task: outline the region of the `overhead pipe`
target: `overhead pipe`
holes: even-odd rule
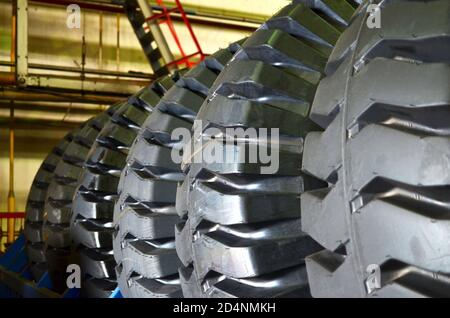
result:
[[[52,121],[57,122],[55,121],[74,123],[82,123],[92,117],[99,113],[80,113],[70,112],[40,111],[20,110],[16,110],[15,115],[16,119],[23,120],[33,120]],[[8,111],[0,108],[0,120],[3,119],[6,121],[8,117]],[[12,132],[15,130],[11,129],[9,130]]]
[[[74,122],[61,122],[60,120],[54,121],[55,120],[27,119],[21,120],[16,117],[15,124],[15,131],[25,130],[29,131],[34,130],[42,131],[43,130],[47,131],[52,130],[58,130],[58,131],[62,130],[66,131],[71,130],[80,126],[80,125],[86,121]],[[0,117],[0,129],[8,126],[8,120],[4,120]]]
[[[109,105],[124,100],[124,97],[118,96],[95,95],[93,94],[84,94],[60,92],[56,93],[43,93],[34,91],[22,90],[11,89],[5,88],[0,88],[0,100],[30,101],[51,102],[66,102],[87,103],[91,103]]]
[[[153,74],[141,72],[125,72],[113,71],[94,69],[89,69],[85,68],[83,71],[86,74],[101,75],[115,77],[121,77],[141,79],[147,80],[157,78]],[[30,63],[27,66],[31,69],[35,69],[55,71],[63,72],[76,73],[81,73],[82,71],[80,68],[65,66],[60,66],[44,64]],[[0,66],[10,66],[12,69],[16,65],[11,62],[4,61],[0,61]],[[4,72],[8,74],[8,72]]]
[[[42,3],[56,5],[60,5],[67,6],[71,4],[76,4],[85,9],[101,11],[115,13],[123,13],[123,9],[122,6],[113,4],[111,5],[103,2],[101,3],[94,3],[94,1],[88,1],[90,2],[85,1],[73,0],[31,0],[31,2]]]
[[[104,106],[96,104],[60,102],[22,101],[15,101],[15,110],[25,110],[48,111],[65,112],[69,110],[72,112],[84,113],[88,114],[95,113],[105,110],[109,105]],[[10,101],[6,101],[0,100],[0,109],[9,109],[10,105]]]
[[[267,20],[270,16],[262,15],[255,15],[248,12],[241,12],[233,10],[227,10],[211,8],[193,5],[186,3],[183,7],[190,20],[198,24],[231,29],[235,29],[243,31],[252,32],[262,23]],[[102,11],[105,12],[123,14],[124,12],[121,4],[108,4],[103,1],[89,1],[89,2],[77,0],[34,0],[31,2],[58,5],[62,5],[66,6],[72,4],[76,4],[85,9]],[[155,0],[150,2],[154,2],[151,5],[152,10],[158,13],[162,12],[161,8],[155,4]],[[182,17],[178,14],[173,15],[173,21],[182,21]]]

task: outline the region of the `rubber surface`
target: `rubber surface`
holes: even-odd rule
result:
[[[282,9],[250,36],[216,80],[206,101],[202,106],[197,117],[202,123],[199,136],[193,139],[194,153],[198,152],[196,143],[203,142],[201,150],[206,153],[216,145],[225,145],[225,152],[233,154],[232,159],[217,163],[185,163],[182,168],[189,174],[178,190],[177,210],[182,220],[176,227],[176,249],[183,265],[179,271],[184,297],[310,297],[305,264],[305,257],[319,250],[320,246],[300,230],[301,226],[299,195],[304,191],[324,187],[324,182],[300,172],[304,137],[310,131],[321,129],[308,118],[315,91],[333,47],[350,20],[356,4],[350,1],[299,1]],[[279,153],[279,167],[274,175],[261,173],[261,168],[267,165],[261,159],[253,162],[239,160],[252,146]],[[269,128],[279,128],[279,139],[272,140],[260,131],[252,138],[227,134],[227,128]]]
[[[113,219],[114,203],[117,198],[117,188],[121,172],[125,165],[127,154],[141,126],[167,89],[173,85],[173,81],[170,77],[166,77],[145,88],[120,105],[108,123],[104,126],[90,150],[81,176],[78,183],[73,201],[70,228],[70,232],[76,246],[83,274],[82,297],[108,297],[117,285],[112,246]]]
[[[310,117],[326,131],[307,134],[302,170],[328,183],[328,187],[305,193],[301,197],[303,220],[302,228],[326,249],[307,258],[307,268],[313,297],[450,297],[449,207],[450,165],[449,121],[450,91],[450,2],[441,0],[429,1],[413,1],[391,0],[382,2],[380,8],[381,28],[368,28],[366,21],[369,17],[365,5],[339,40],[327,64],[327,77],[320,83]]]
[[[71,141],[68,145],[63,154],[54,171],[53,177],[49,185],[44,207],[43,224],[43,238],[45,246],[44,250],[48,264],[49,272],[52,283],[55,290],[62,292],[67,288],[66,283],[66,271],[67,265],[74,262],[71,250],[72,241],[70,233],[70,227],[71,211],[73,196],[86,159],[88,152],[100,131],[117,108],[117,105],[111,107],[106,111],[89,120],[85,123],[74,133]]]
[[[119,199],[116,203],[114,221],[116,231],[114,235],[114,256],[118,264],[116,270],[121,291],[125,297],[182,297],[178,274],[179,261],[175,250],[174,227],[179,220],[175,208],[177,183],[185,178],[179,164],[172,160],[171,153],[173,149],[181,149],[183,140],[175,139],[171,136],[174,130],[180,128],[190,129],[197,112],[207,95],[209,89],[218,75],[240,44],[236,43],[227,49],[223,49],[208,57],[202,62],[186,73],[167,92],[156,107],[153,113],[145,122],[128,155],[126,168],[122,172],[119,187]]]
[[[25,218],[24,233],[26,240],[26,251],[30,264],[31,271],[36,281],[47,271],[48,267],[44,249],[43,234],[44,211],[45,199],[57,165],[67,147],[73,139],[73,132],[66,135],[50,153],[44,160],[34,178],[27,201],[25,213]]]

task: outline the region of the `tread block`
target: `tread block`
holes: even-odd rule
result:
[[[167,178],[174,180],[180,180],[180,178],[176,175],[181,173],[179,165],[172,161],[172,149],[155,144],[150,144],[147,139],[142,142],[139,141],[135,143],[134,152],[135,154],[131,162],[129,162],[131,170],[133,167],[138,170],[141,167],[154,167],[154,169],[160,169],[161,177],[164,177],[164,171],[168,173]],[[157,178],[158,176],[158,171],[154,170],[154,177]],[[150,138],[152,136],[147,136]]]
[[[117,287],[117,283],[113,280],[103,279],[91,278],[84,281],[85,286],[81,291],[82,297],[93,298],[109,298],[109,297]]]
[[[300,217],[299,204],[300,182],[292,189],[278,193],[257,193],[229,194],[217,191],[208,184],[203,182],[197,184],[191,192],[190,197],[191,209],[197,213],[190,215],[191,222],[194,226],[202,220],[207,220],[215,223],[224,224],[239,224],[278,220],[283,219]],[[293,184],[286,179],[287,184]],[[291,192],[296,189],[299,192]],[[274,186],[278,185],[274,182]]]
[[[163,280],[159,279],[156,280],[147,278],[140,276],[134,276],[121,270],[118,276],[119,286],[128,286],[124,289],[124,296],[128,298],[179,298],[183,297],[180,286],[178,283],[178,279],[170,277]]]
[[[310,294],[308,284],[306,270],[304,266],[291,267],[291,268],[255,278],[237,279],[230,277],[220,277],[218,282],[210,285],[207,279],[203,288],[209,288],[206,292],[209,298],[276,298],[280,297],[285,298],[309,298]]]
[[[200,226],[194,234],[193,250],[195,262],[194,267],[199,277],[203,279],[209,271],[215,271],[236,278],[253,277],[303,263],[304,257],[318,250],[318,243],[300,233],[300,220],[278,222],[270,225],[264,224],[256,226],[219,226],[216,231],[213,226],[212,231],[201,234],[205,230]]]
[[[43,224],[42,222],[26,222],[26,225],[24,229],[24,235],[27,240],[28,241],[32,243],[42,242],[43,240],[42,228]]]
[[[329,128],[324,132],[310,132],[305,139],[304,153],[302,163],[302,171],[306,173],[314,176],[320,179],[331,183],[335,183],[338,176],[338,171],[342,165],[340,153],[341,153],[341,146],[339,142],[340,124],[339,120],[341,116],[339,113],[337,120],[333,121]],[[319,163],[316,158],[321,158]]]
[[[325,74],[332,75],[346,59],[349,57],[356,47],[356,41],[360,28],[361,24],[367,19],[367,15],[364,9],[364,14],[357,15],[354,21],[350,25],[342,34],[336,44],[332,52],[329,57],[327,65],[325,69]]]
[[[32,186],[28,198],[29,201],[38,202],[44,202],[45,198],[46,197],[48,188],[47,187],[43,188],[39,188],[35,186]]]
[[[177,222],[179,216],[171,214],[155,213],[142,208],[136,208],[126,207],[119,215],[119,228],[118,232],[121,237],[124,238],[129,234],[139,239],[152,240],[156,239],[169,238],[174,236],[173,224]]]
[[[72,220],[75,218],[82,217],[89,219],[106,219],[111,217],[111,210],[113,206],[113,202],[110,200],[105,200],[101,197],[96,197],[95,193],[89,192],[83,192],[78,191],[75,195],[73,202],[72,211],[73,211]]]
[[[230,49],[220,49],[211,55],[206,58],[205,57],[204,63],[208,68],[218,73],[222,71],[225,66],[228,62],[233,56],[233,54]]]
[[[125,241],[124,247],[122,250],[123,259],[122,260],[122,265],[125,272],[136,272],[146,278],[160,278],[177,273],[179,262],[175,249],[174,242],[165,240],[167,241]]]
[[[191,129],[192,123],[186,121],[178,118],[170,114],[162,112],[156,109],[153,114],[147,119],[145,126],[148,127],[146,131],[158,132],[167,134],[170,136],[175,128],[182,128]],[[141,134],[146,138],[146,132]]]
[[[161,100],[157,107],[160,111],[164,113],[168,113],[176,117],[193,122],[195,118],[196,114],[203,102],[204,98],[198,94],[184,87],[174,86],[167,93]],[[152,127],[149,122],[149,125],[144,124],[144,127]],[[149,117],[152,118],[153,116]]]
[[[187,214],[189,209],[189,194],[190,180],[191,178],[189,174],[188,176],[186,176],[182,182],[178,184],[176,196],[176,210],[180,218],[184,218]]]
[[[430,110],[427,115],[422,117],[425,126],[435,126],[441,114],[434,115],[436,106],[450,105],[450,92],[445,85],[436,85],[436,83],[450,83],[450,66],[446,64],[435,63],[429,64],[413,64],[402,61],[381,59],[376,58],[352,78],[347,97],[349,105],[346,120],[347,129],[352,129],[352,134],[356,133],[367,125],[377,121],[366,117],[366,122],[361,118],[363,113],[375,105],[398,106],[397,111],[386,115],[386,120],[379,122],[386,125],[397,126],[401,129],[421,130],[417,125],[408,125],[398,121],[413,122],[411,117],[415,109],[426,106]],[[399,119],[396,123],[394,119]]]
[[[324,297],[337,298],[364,297],[366,294],[365,288],[363,283],[358,281],[358,279],[354,276],[350,256],[347,256],[347,260],[343,261],[342,257],[343,256],[326,250],[324,250],[307,257],[306,264],[311,293],[314,298],[326,298]]]
[[[160,96],[154,91],[153,91],[151,87],[147,87],[138,92],[138,93],[135,98],[140,100],[142,103],[137,102],[144,107],[148,112],[152,111],[155,106],[156,106],[160,99]],[[133,96],[131,96],[129,102],[132,104],[134,104]]]
[[[73,240],[79,244],[81,244],[89,248],[112,248],[112,236],[113,228],[102,225],[100,221],[92,222],[94,221],[80,219],[76,221],[72,225],[72,232]]]
[[[127,128],[121,126],[113,123],[111,123],[104,128],[101,132],[97,138],[97,143],[101,144],[106,145],[112,150],[124,152],[128,150],[132,143],[136,135],[135,131],[127,127]]]
[[[177,81],[175,85],[180,87],[184,87],[189,89],[195,92],[202,94],[206,96],[209,89],[215,80],[217,76],[213,71],[207,68],[203,61],[195,67],[190,70],[186,73]]]
[[[399,1],[390,3],[381,8],[382,24],[382,28],[369,28],[365,25],[363,25],[356,50],[355,61],[367,63],[370,59],[382,57],[392,59],[397,58],[409,59],[425,63],[450,63],[450,30],[448,24],[450,8],[450,3],[445,0],[437,1]],[[427,14],[429,11],[433,15]],[[429,20],[432,15],[432,21]]]
[[[72,244],[72,239],[70,233],[70,228],[69,224],[58,224],[44,223],[43,230],[44,242],[45,240],[46,244],[54,248],[63,248],[68,247]]]
[[[199,117],[204,122],[223,127],[241,127],[245,128],[250,127],[256,128],[279,129],[279,133],[283,135],[298,136],[304,136],[309,127],[316,126],[307,118],[289,110],[281,109],[270,105],[243,99],[230,99],[224,96],[218,95],[203,105]]]
[[[82,192],[90,191],[102,193],[107,193],[112,195],[114,193],[118,183],[118,177],[114,175],[106,174],[98,174],[106,171],[107,172],[111,170],[104,169],[103,171],[94,171],[90,171],[89,169],[85,169],[82,176],[80,177],[80,181],[79,186]],[[115,172],[117,170],[112,170]]]
[[[80,157],[76,159],[74,158],[77,162],[72,161],[66,161],[67,157],[63,158],[57,166],[54,172],[54,179],[51,181],[63,184],[76,184],[77,181],[82,171],[82,166],[84,163],[87,153],[88,152],[84,152],[85,157]]]
[[[30,200],[28,200],[27,203],[25,215],[25,220],[33,222],[42,222],[43,220],[43,215],[44,205],[45,205],[43,201],[38,202]]]
[[[113,255],[109,251],[105,252],[98,250],[82,248],[80,250],[80,263],[83,270],[85,274],[95,278],[115,278],[115,263]]]
[[[200,285],[194,270],[192,266],[188,267],[180,266],[179,271],[180,282],[183,293],[184,298],[205,298],[205,294],[203,293]]]
[[[125,154],[102,147],[95,147],[91,149],[91,153],[86,163],[87,168],[95,173],[100,174],[108,174],[114,176],[119,176],[121,168],[125,165],[125,161],[126,157]]]
[[[348,242],[350,238],[346,223],[345,206],[343,206],[343,197],[341,185],[337,184],[335,187],[315,190],[303,193],[300,197],[302,218],[302,231],[309,235],[316,241],[323,246],[332,251],[337,249]]]
[[[347,27],[350,20],[352,16],[354,9],[351,5],[347,0],[295,0],[294,3],[298,2],[303,3],[309,7],[313,9],[317,10],[323,13],[326,17],[330,19],[334,22],[343,27]]]
[[[268,163],[262,162],[261,157],[256,155],[257,152],[265,154],[271,153],[271,146],[268,147],[263,144],[250,146],[241,142],[236,145],[229,143],[224,145],[222,141],[217,139],[212,139],[208,137],[203,141],[203,145],[194,145],[198,150],[193,157],[189,158],[191,166],[190,168],[194,176],[205,168],[210,171],[225,174],[241,173],[254,174],[258,174],[266,170],[270,171],[275,170],[278,175],[299,175],[301,163],[299,159],[299,155],[303,147],[302,140],[289,140],[291,143],[290,148],[279,147],[279,144],[274,144],[274,148],[280,151],[277,154],[278,158],[272,157],[272,161]],[[286,164],[276,166],[276,159]],[[197,164],[201,158],[207,164]],[[196,157],[199,153],[203,158]],[[249,156],[253,157],[251,162]],[[183,164],[188,164],[185,160]]]
[[[262,102],[283,109],[288,109],[301,115],[307,116],[315,91],[315,86],[306,81],[277,68],[257,61],[237,60],[227,67],[227,71],[220,74],[217,81],[211,89],[213,94],[218,94],[235,99],[246,99],[258,102]]]
[[[328,127],[340,111],[345,99],[346,80],[348,76],[350,62],[350,58],[347,58],[333,74],[322,79],[317,89],[315,98],[311,108],[310,117],[312,120],[323,128]]]
[[[134,105],[128,105],[128,107],[122,109],[122,108],[117,112],[114,115],[114,117],[120,116],[130,122],[130,126],[133,128],[139,128],[143,123],[148,115],[148,111],[145,110],[141,108],[133,106]]]
[[[136,172],[130,171],[128,175],[124,180],[122,185],[124,190],[123,193],[126,193],[135,200],[141,202],[153,202],[161,204],[172,204],[175,199],[176,189],[176,183],[174,182],[162,180],[144,178],[140,177]]]
[[[282,9],[270,19],[261,26],[262,29],[280,29],[298,38],[308,42],[308,44],[326,56],[330,54],[333,46],[338,39],[340,32],[336,27],[329,23],[311,9],[302,4],[293,4],[287,6]]]
[[[379,125],[370,125],[360,132],[356,138],[349,141],[346,149],[352,153],[349,164],[359,174],[349,174],[349,181],[355,194],[359,190],[371,180],[378,176],[413,185],[432,186],[448,185],[450,181],[450,172],[447,168],[450,164],[450,142],[447,137],[437,136],[422,137]],[[380,143],[379,140],[388,140],[391,142]],[[368,149],[367,145],[372,145]]]
[[[264,62],[268,64],[274,64],[279,65],[283,68],[294,69],[305,72],[309,72],[313,82],[318,82],[321,76],[321,72],[324,68],[326,64],[326,57],[322,55],[317,51],[289,34],[280,30],[273,30],[259,29],[243,44],[243,50],[250,59]]]
[[[449,248],[444,244],[438,242],[445,242],[449,238],[450,228],[450,219],[438,219],[418,213],[412,209],[408,209],[382,200],[376,200],[363,207],[354,217],[356,234],[361,238],[357,241],[360,247],[360,261],[361,267],[366,268],[371,264],[377,264],[381,265],[388,259],[395,259],[422,269],[434,272],[438,272],[442,275],[448,275],[450,272],[447,268],[450,258]]]
[[[180,221],[175,226],[175,236],[176,248],[177,254],[182,264],[186,267],[193,263],[192,254],[193,256],[192,250],[192,246],[190,226],[186,221]]]

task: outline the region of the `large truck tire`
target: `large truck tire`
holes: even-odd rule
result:
[[[326,182],[327,187],[304,193],[301,198],[302,218],[302,229],[325,249],[307,258],[307,269],[313,297],[450,297],[450,229],[449,225],[450,147],[450,2],[446,0],[420,1],[391,0],[371,2],[379,5],[378,13],[381,18],[381,28],[369,28],[366,22],[372,18],[366,4],[339,40],[327,64],[327,76],[320,83],[309,117],[326,131],[309,133],[305,142],[302,171]]]
[[[178,220],[175,206],[177,183],[185,179],[179,164],[173,161],[171,155],[172,149],[181,149],[183,140],[171,138],[172,132],[179,127],[190,130],[197,112],[207,95],[209,89],[220,72],[233,55],[238,44],[234,44],[227,49],[220,50],[206,59],[184,74],[164,96],[158,104],[152,114],[144,123],[128,155],[126,167],[122,172],[119,185],[119,197],[115,207],[114,223],[115,227],[114,242],[114,256],[118,265],[116,269],[120,290],[125,297],[140,298],[183,297],[178,275],[179,261],[175,250],[174,227]]]
[[[65,150],[73,138],[73,133],[69,133],[56,145],[44,160],[37,172],[31,186],[27,201],[25,213],[24,235],[26,240],[26,252],[30,265],[30,269],[35,280],[37,282],[48,269],[48,266],[45,253],[45,245],[43,237],[44,212],[45,200],[47,196],[48,189],[53,177],[55,169]]]
[[[301,172],[303,141],[308,131],[320,131],[320,127],[308,118],[309,112],[318,83],[323,74],[327,59],[342,32],[347,26],[357,5],[355,1],[320,0],[316,1],[298,1],[285,7],[265,23],[247,40],[218,77],[197,117],[202,123],[200,136],[194,136],[192,143],[194,154],[198,153],[196,144],[203,143],[201,151],[206,153],[215,145],[225,145],[226,153],[234,153],[233,158],[222,163],[185,162],[182,167],[188,175],[177,191],[177,210],[182,220],[176,227],[176,248],[182,264],[179,271],[184,297],[310,297],[305,261],[307,256],[320,250],[320,245],[301,231],[300,193],[323,187],[327,183]],[[273,174],[263,174],[261,168],[267,165],[260,160],[253,162],[236,160],[253,145],[279,152],[279,169]],[[272,142],[262,135],[252,139],[227,134],[227,128],[254,128],[279,129],[279,139]]]
[[[76,187],[89,151],[98,134],[117,108],[117,105],[111,107],[106,111],[85,122],[77,131],[73,133],[73,137],[56,166],[53,176],[48,188],[44,206],[43,229],[44,250],[48,265],[48,269],[51,281],[54,289],[59,292],[63,292],[67,288],[66,283],[66,270],[68,265],[76,262],[75,256],[72,252],[72,241],[70,233],[70,226],[72,202]]]
[[[72,205],[72,213],[70,223],[70,231],[83,273],[83,278],[81,292],[83,297],[91,297],[98,298],[109,297],[117,286],[112,244],[114,202],[117,198],[117,188],[121,172],[125,165],[127,154],[142,124],[165,93],[173,84],[173,79],[167,76],[145,88],[121,104],[108,122],[104,126],[90,150],[75,192]]]

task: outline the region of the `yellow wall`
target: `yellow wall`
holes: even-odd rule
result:
[[[63,136],[67,132],[59,130],[24,130],[20,129],[15,131],[16,136],[15,141],[14,182],[16,202],[16,211],[24,211],[29,190],[35,174],[43,159]],[[0,131],[0,212],[7,211],[7,200],[9,188],[9,133],[8,129],[2,128]],[[6,220],[2,220],[1,229],[6,233]],[[20,224],[16,224],[16,230],[19,230]],[[4,237],[2,243],[6,242]]]

